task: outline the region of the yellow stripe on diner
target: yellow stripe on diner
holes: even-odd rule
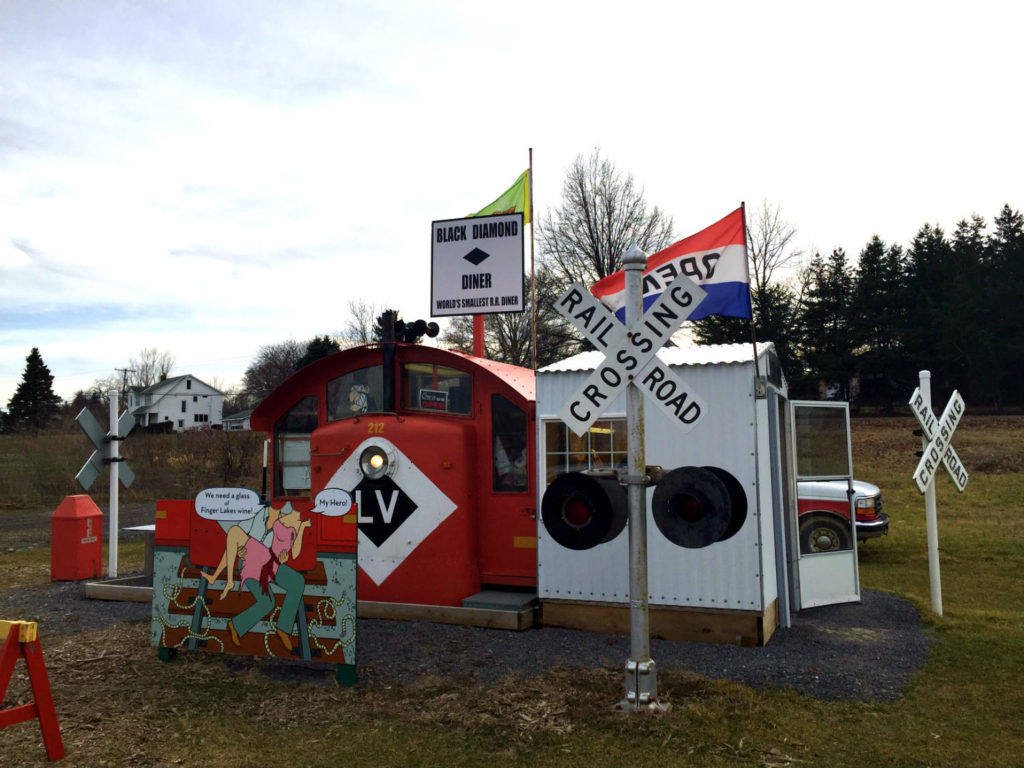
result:
[[[520,549],[537,549],[537,540],[535,536],[513,536],[513,547]]]

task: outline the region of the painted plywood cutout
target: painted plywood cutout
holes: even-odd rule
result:
[[[347,493],[331,488],[318,494],[316,503],[271,505],[261,503],[255,492],[246,489],[216,488],[203,490],[194,501],[160,501],[157,507],[151,635],[151,645],[158,648],[190,649],[320,661],[342,665],[355,665],[356,611],[356,524]]]

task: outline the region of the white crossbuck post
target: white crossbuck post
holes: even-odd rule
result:
[[[968,480],[968,474],[951,444],[951,439],[965,410],[965,404],[958,391],[954,391],[940,418],[936,419],[931,407],[930,371],[919,371],[920,386],[914,391],[909,403],[922,431],[922,457],[912,477],[925,498],[926,512],[926,529],[929,557],[929,568],[932,610],[939,616],[943,614],[938,546],[937,516],[934,475],[940,466],[945,466],[958,490],[962,493]]]
[[[581,285],[575,284],[556,302],[556,309],[586,337],[606,357],[558,415],[578,436],[582,436],[624,389],[627,392],[627,476],[630,594],[630,656],[625,665],[626,696],[619,707],[635,710],[647,707],[662,707],[657,696],[656,663],[650,658],[646,532],[646,489],[642,390],[684,431],[689,431],[706,411],[706,404],[672,371],[657,359],[657,351],[700,303],[706,292],[683,274],[676,278],[644,314],[642,307],[642,270],[648,257],[633,244],[623,256],[626,290],[627,328]]]
[[[118,418],[118,391],[113,389],[108,392],[110,408],[109,432],[105,433],[99,423],[87,408],[83,408],[75,419],[96,448],[76,477],[85,490],[89,489],[106,464],[110,465],[108,575],[112,578],[117,577],[118,535],[119,482],[127,488],[134,482],[134,473],[119,455],[119,443],[130,433],[135,420],[127,409]]]

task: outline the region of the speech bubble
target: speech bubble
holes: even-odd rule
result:
[[[256,492],[245,488],[236,488],[220,487],[201,490],[195,500],[195,508],[200,517],[210,520],[219,521],[240,521],[252,518],[264,506]]]
[[[314,513],[319,513],[329,517],[343,516],[351,511],[353,504],[352,496],[347,490],[336,488],[325,488],[316,495],[314,508],[310,511]]]

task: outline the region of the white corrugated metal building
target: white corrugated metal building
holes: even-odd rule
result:
[[[645,463],[669,469],[685,466],[720,468],[736,479],[743,490],[745,513],[739,528],[726,539],[700,549],[679,547],[662,534],[652,516],[652,488],[647,491],[648,584],[652,634],[669,637],[763,644],[779,624],[787,625],[789,606],[789,556],[787,515],[794,515],[795,486],[789,461],[787,388],[772,343],[759,343],[757,372],[751,344],[673,347],[660,350],[658,356],[705,401],[706,408],[692,430],[685,434],[653,404],[645,403]],[[629,604],[628,536],[625,530],[612,540],[583,551],[563,547],[549,535],[538,514],[538,589],[544,624],[623,632]],[[579,439],[556,416],[605,357],[602,352],[585,352],[537,371],[537,455],[538,487],[542,489],[560,472],[613,466],[625,459],[626,396],[620,393],[586,435]]]

